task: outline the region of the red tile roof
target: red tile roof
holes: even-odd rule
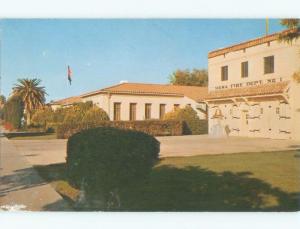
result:
[[[116,85],[110,87],[99,90],[82,95],[82,97],[87,97],[92,95],[105,93],[118,94],[144,95],[168,96],[182,97],[185,96],[197,101],[201,101],[207,95],[208,91],[208,87],[188,86],[184,86],[165,84],[167,85],[159,84],[154,84],[134,83],[124,83]]]
[[[64,106],[66,105],[70,105],[74,103],[81,102],[82,100],[80,96],[72,96],[74,97],[70,97],[63,99],[51,102],[50,104],[53,105],[60,105]]]
[[[212,58],[221,55],[223,55],[230,52],[236,51],[255,46],[269,42],[273,41],[278,40],[279,36],[297,32],[297,29],[288,29],[290,30],[285,30],[281,32],[276,33],[261,37],[244,42],[227,47],[219,49],[209,52],[208,57],[208,58]]]
[[[209,101],[210,100],[223,99],[235,97],[253,96],[264,95],[280,94],[285,92],[289,83],[289,81],[281,81],[283,82],[272,83],[268,83],[261,85],[257,86],[253,86],[237,88],[231,89],[217,90],[209,92],[207,97],[204,99]]]

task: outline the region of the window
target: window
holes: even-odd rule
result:
[[[264,57],[264,74],[267,74],[274,73],[274,56],[267,56],[269,57]]]
[[[136,103],[130,103],[130,108],[129,117],[130,121],[132,121],[136,120]]]
[[[145,104],[145,118],[146,120],[151,119],[151,104],[147,103],[149,104]]]
[[[228,66],[224,66],[222,67],[221,68],[221,80],[223,81],[227,81],[228,79]]]
[[[280,114],[280,108],[278,106],[276,109],[276,114]]]
[[[121,103],[114,103],[114,115],[113,119],[116,121],[120,120],[121,108]]]
[[[164,119],[163,118],[165,114],[165,110],[166,106],[165,104],[160,104],[160,105],[159,115],[160,119]]]
[[[174,104],[174,109],[175,111],[179,109],[180,107],[180,105],[178,104]]]
[[[248,61],[244,62],[242,62],[241,65],[241,77],[244,78],[248,77]]]

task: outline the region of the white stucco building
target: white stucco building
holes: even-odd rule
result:
[[[207,119],[207,112],[206,105],[203,101],[207,94],[207,87],[183,86],[169,85],[153,84],[131,83],[121,83],[114,86],[87,93],[80,96],[83,102],[91,101],[98,106],[106,111],[110,118],[110,120],[136,120],[159,119],[163,117],[165,113],[169,112],[179,107],[182,108],[188,105],[192,107],[197,113],[200,119]]]
[[[209,107],[209,134],[214,135],[217,128],[221,126],[224,133],[233,136],[262,137],[280,139],[300,139],[300,85],[293,81],[292,76],[295,72],[300,70],[300,39],[291,44],[283,43],[278,41],[279,33],[276,33],[210,52],[208,56],[209,92],[206,101]]]
[[[70,97],[59,100],[51,102],[49,104],[53,110],[55,110],[59,108],[64,108],[70,106],[71,106],[75,103],[82,102],[82,100],[80,96],[73,96],[71,97]]]

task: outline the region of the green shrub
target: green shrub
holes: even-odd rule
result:
[[[53,119],[53,123],[62,123],[67,112],[69,108],[59,108],[55,110],[54,113]]]
[[[92,102],[87,102],[85,103],[78,103],[74,104],[71,106],[63,109],[63,110],[64,111],[59,113],[63,113],[64,118],[63,119],[63,123],[67,123],[74,124],[84,121],[98,121],[109,120],[109,118],[106,112],[102,109],[95,106],[93,106]]]
[[[129,129],[143,132],[151,135],[158,136],[178,136],[183,134],[183,122],[176,120],[156,120],[134,121],[103,121],[93,121],[73,123],[65,123],[58,125],[57,130],[57,138],[63,139],[68,138],[74,134],[83,130],[98,127],[113,127],[123,129]]]
[[[64,117],[63,123],[67,123],[74,124],[78,123],[82,121],[83,117],[84,114],[82,114],[79,112],[68,112]]]
[[[107,113],[102,109],[98,107],[93,107],[88,110],[87,111],[84,116],[82,120],[83,122],[87,122],[91,121],[95,122],[102,121],[109,121],[109,117]]]
[[[195,135],[200,134],[206,134],[208,130],[208,121],[206,120],[200,120],[195,110],[191,107],[190,106],[186,106],[185,108],[176,110],[165,114],[164,119],[165,120],[179,120],[184,122],[183,129],[183,134],[191,134]]]
[[[104,127],[86,130],[78,133],[69,138],[67,145],[67,175],[70,183],[76,187],[84,190],[85,195],[87,202],[92,201],[103,210],[113,209],[117,209],[122,201],[122,189],[142,179],[144,179],[158,160],[159,150],[159,142],[153,137],[144,133],[130,130],[123,130],[115,128]]]
[[[38,110],[34,112],[33,116],[32,117],[32,124],[36,126],[40,126],[44,128],[47,126],[47,123],[52,123],[54,120],[54,111],[49,107],[45,107],[43,108]]]
[[[71,122],[75,122],[82,121],[82,120],[85,115],[87,111],[93,108],[93,103],[89,101],[90,102],[84,102],[74,103],[73,105],[66,107],[56,109],[54,113],[53,122],[54,123]]]

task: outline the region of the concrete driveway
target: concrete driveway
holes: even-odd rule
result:
[[[3,137],[0,137],[0,207],[0,211],[11,210],[41,211],[67,211],[71,209],[67,202],[55,191],[53,187],[41,178],[37,173],[30,162],[19,152],[25,152],[22,150],[17,150],[12,142]],[[26,141],[22,141],[22,144],[26,150],[31,150],[30,146]],[[41,159],[44,155],[44,146],[39,150]],[[51,161],[56,161],[53,153]],[[45,156],[43,160],[48,160]],[[39,145],[43,145],[41,142]]]
[[[300,149],[300,141],[284,140],[279,140],[256,138],[243,138],[239,137],[219,138],[211,138],[206,135],[199,135],[197,136],[183,136],[161,137],[156,138],[161,142],[161,148],[160,157],[167,157],[188,156],[203,155],[224,154],[246,152],[277,151],[286,150]],[[33,165],[44,165],[65,162],[66,154],[66,140],[56,139],[58,140],[10,140],[22,155]]]
[[[286,140],[278,140],[262,138],[229,137],[227,138],[213,138],[207,135],[196,135],[192,136],[185,136],[163,137],[159,137],[158,139],[161,143],[161,157],[188,156],[202,155],[225,154],[247,152],[277,151],[286,150],[300,149],[300,141]]]

